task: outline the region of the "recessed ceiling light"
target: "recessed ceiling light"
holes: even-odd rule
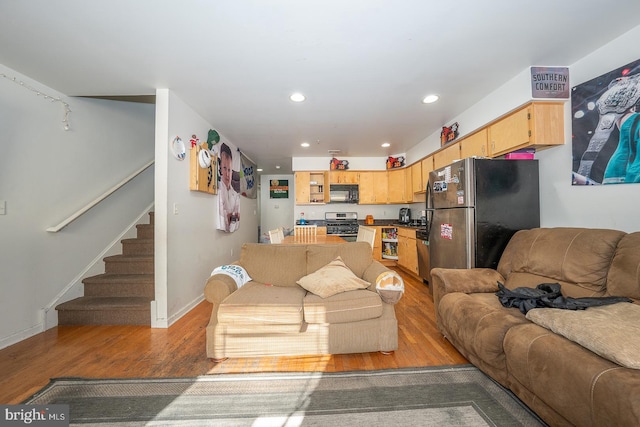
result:
[[[390,143],[386,142],[384,143],[383,143],[380,145],[384,148],[390,147]]]
[[[257,170],[258,172],[262,172],[264,170],[262,168],[258,168]]]
[[[294,102],[303,102],[306,98],[303,94],[299,93],[294,93],[290,96],[290,100]]]
[[[307,142],[303,142],[302,144],[301,142],[301,146],[305,148],[307,148],[311,145]]]
[[[282,167],[280,165],[276,165],[275,167],[276,169],[280,169]]]
[[[439,99],[439,96],[434,94],[433,94],[425,97],[422,101],[423,103],[427,104],[435,102]]]

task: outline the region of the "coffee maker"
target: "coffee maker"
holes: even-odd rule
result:
[[[400,208],[399,213],[399,223],[402,224],[409,224],[411,221],[411,210],[408,208]]]

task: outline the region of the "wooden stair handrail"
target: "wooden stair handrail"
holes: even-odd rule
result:
[[[63,221],[57,225],[47,228],[45,231],[55,233],[61,230],[106,198],[113,193],[122,187],[138,175],[155,163],[155,159],[152,160],[114,186],[98,197],[71,215]]]

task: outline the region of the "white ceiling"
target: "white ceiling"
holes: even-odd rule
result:
[[[326,157],[331,149],[343,150],[338,157],[390,155],[407,151],[499,86],[532,65],[549,66],[569,65],[640,23],[640,0],[460,0],[447,2],[440,0],[163,0],[20,0],[0,0],[0,63],[70,96],[154,95],[156,88],[169,88],[264,169],[264,173],[275,173],[275,164],[282,165],[281,172],[290,172],[291,156]],[[301,105],[291,102],[287,97],[298,90],[308,97]],[[433,92],[442,97],[436,104],[421,104],[422,97]],[[312,144],[307,150],[299,146],[304,140]],[[382,142],[391,142],[389,149],[380,148]]]

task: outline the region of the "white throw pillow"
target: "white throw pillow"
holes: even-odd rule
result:
[[[217,267],[212,271],[211,276],[215,274],[224,274],[229,276],[233,278],[239,288],[246,283],[252,280],[244,268],[238,265],[223,265],[218,267]]]
[[[315,272],[303,277],[296,282],[306,290],[323,298],[326,298],[339,293],[359,289],[366,289],[370,284],[366,281],[357,277],[346,265],[339,255],[337,258]]]

